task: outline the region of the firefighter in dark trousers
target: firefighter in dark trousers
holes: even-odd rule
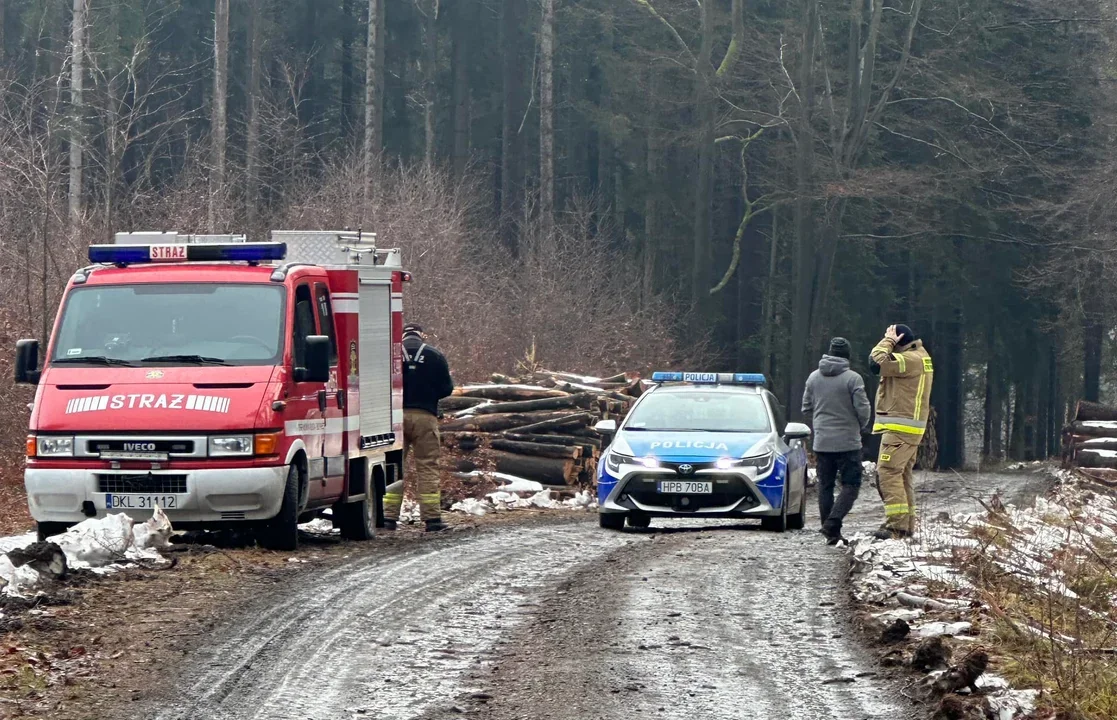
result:
[[[813,430],[813,447],[817,462],[821,532],[833,546],[842,540],[842,528],[844,519],[852,509],[860,491],[862,480],[862,433],[869,430],[872,414],[863,378],[850,368],[851,346],[845,338],[837,337],[831,340],[828,352],[821,358],[818,369],[811,374],[806,383],[802,403],[802,412],[811,418]],[[840,482],[840,491],[835,501],[834,492],[836,482]]]
[[[879,372],[880,380],[876,403],[876,418],[872,432],[882,435],[878,461],[879,488],[884,505],[885,525],[874,534],[881,539],[910,537],[915,530],[915,507],[912,476],[918,450],[925,432],[930,411],[929,401],[933,378],[933,366],[931,357],[911,328],[905,325],[893,325],[887,329],[885,336],[873,349],[870,356],[873,372]]]
[[[424,342],[425,336],[421,327],[410,323],[404,328],[403,348],[404,457],[413,456],[421,519],[425,522],[426,531],[433,532],[446,529],[441,520],[440,478],[439,473],[440,439],[438,423],[438,402],[452,394],[453,384],[446,359],[438,349]],[[403,499],[403,482],[397,482],[388,487],[385,496],[385,529],[396,530]]]

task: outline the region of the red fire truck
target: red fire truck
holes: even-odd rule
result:
[[[274,231],[269,242],[247,242],[246,237],[122,232],[109,244],[89,248],[90,266],[78,271],[68,283],[41,366],[38,340],[22,340],[17,345],[16,380],[38,386],[30,418],[25,479],[30,510],[42,537],[51,536],[84,519],[117,511],[145,520],[158,504],[178,529],[252,524],[265,548],[295,549],[298,525],[328,510],[345,538],[369,539],[381,523],[384,488],[402,477],[402,286],[411,277],[402,269],[399,251],[375,248],[375,236],[344,232]]]

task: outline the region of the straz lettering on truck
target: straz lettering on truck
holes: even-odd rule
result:
[[[727,443],[711,441],[653,441],[649,449],[705,449],[723,451],[728,452],[728,448]]]
[[[225,414],[229,412],[231,401],[229,397],[201,395],[169,394],[123,394],[121,395],[101,395],[72,398],[67,403],[65,414],[119,410],[127,409],[132,410],[163,410],[161,409],[220,413]]]

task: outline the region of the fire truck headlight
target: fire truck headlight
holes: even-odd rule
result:
[[[74,437],[60,437],[40,436],[35,438],[35,445],[34,449],[36,457],[72,457],[74,448]],[[31,449],[31,444],[29,441],[28,446],[29,452]]]
[[[252,456],[254,452],[254,439],[252,435],[246,434],[245,435],[223,436],[214,436],[209,439],[209,457],[246,456]]]

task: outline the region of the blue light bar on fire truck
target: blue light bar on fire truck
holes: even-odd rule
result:
[[[761,386],[766,385],[766,377],[760,373],[724,373],[702,372],[653,372],[652,381],[657,383],[674,382],[697,384],[727,384]]]
[[[92,245],[89,249],[89,260],[93,263],[101,263],[121,265],[134,264],[193,262],[247,262],[251,264],[275,260],[283,260],[286,256],[286,242],[267,242],[243,243],[122,245]]]

